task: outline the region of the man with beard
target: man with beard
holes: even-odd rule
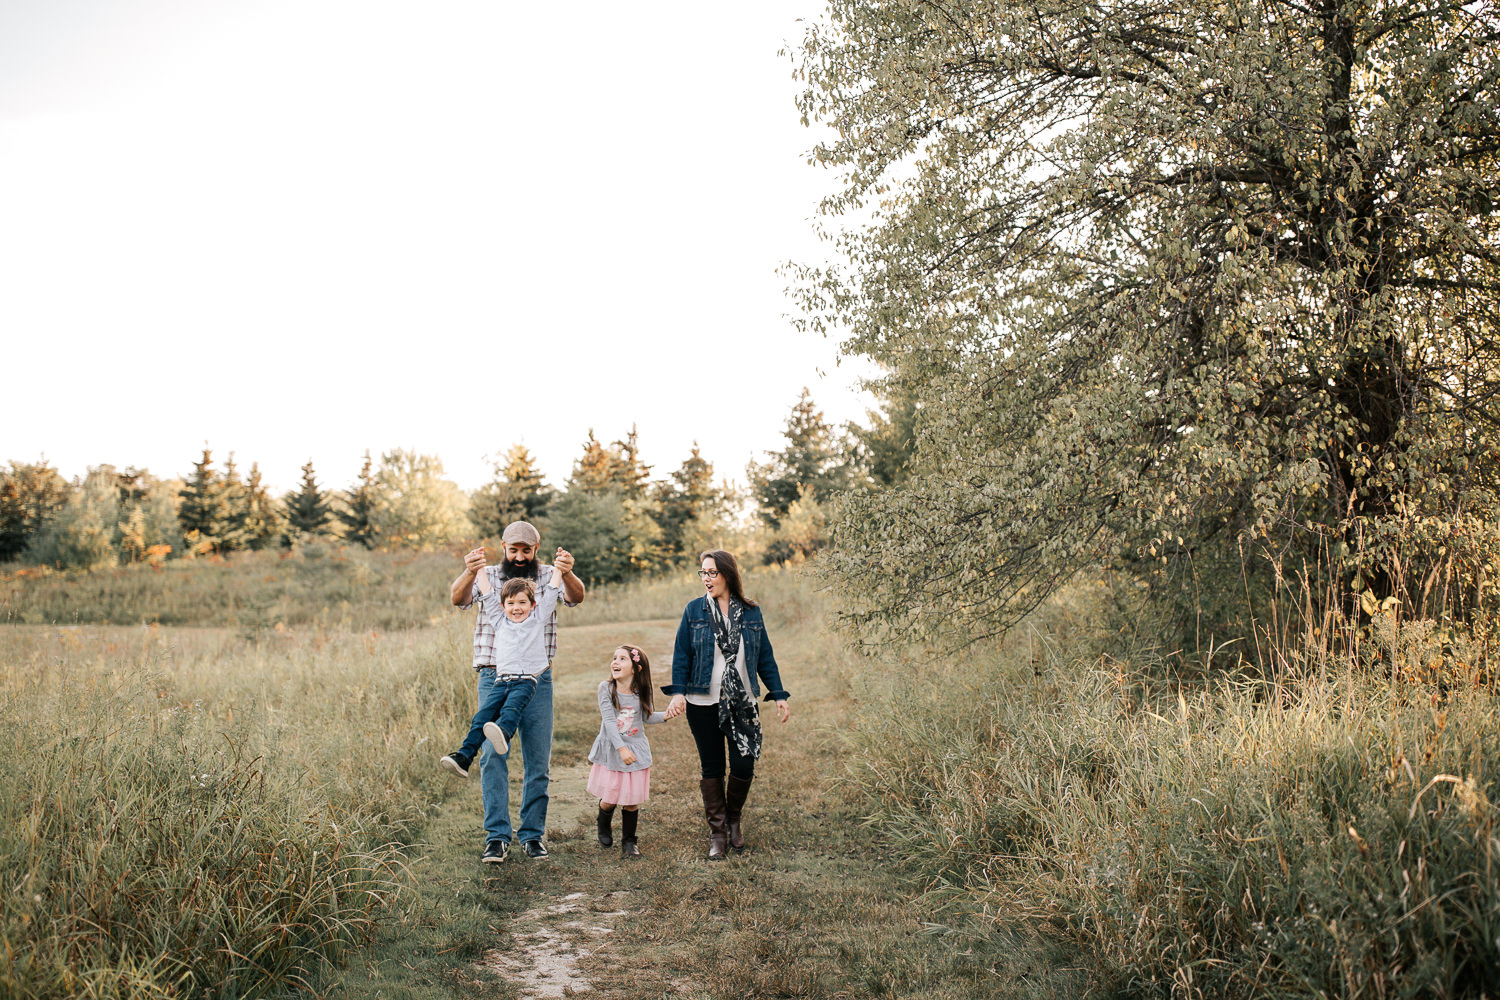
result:
[[[521,716],[517,738],[510,743],[512,748],[519,744],[523,756],[524,777],[518,834],[523,854],[536,860],[548,856],[543,840],[549,795],[549,772],[553,727],[553,687],[550,663],[556,656],[556,610],[545,625],[545,644],[549,667],[538,676],[536,690]],[[563,604],[574,607],[585,599],[585,586],[573,572],[574,558],[559,547],[552,565],[538,563],[539,531],[527,521],[516,521],[507,526],[501,538],[505,557],[499,566],[487,566],[483,546],[466,553],[464,571],[451,583],[451,602],[465,610],[478,600],[477,573],[487,572],[492,589],[498,592],[506,579],[517,578],[531,579],[539,588],[548,584],[553,573],[560,574]],[[488,739],[482,745],[480,760],[486,846],[481,860],[486,863],[504,862],[511,838],[508,754],[496,754]],[[475,629],[473,665],[478,674],[477,691],[481,705],[496,679],[493,626],[481,614]]]

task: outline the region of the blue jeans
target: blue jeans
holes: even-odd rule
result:
[[[512,752],[519,743],[524,765],[524,782],[521,799],[519,839],[522,843],[543,839],[549,798],[550,766],[553,729],[553,680],[550,668],[538,676],[535,692],[521,714],[517,740],[510,742]],[[510,754],[497,755],[488,740],[483,740],[480,756],[480,782],[484,805],[484,828],[486,840],[511,840],[508,758]],[[477,689],[479,703],[483,704],[494,682],[495,669],[483,668],[478,672]]]
[[[511,678],[492,681],[488,694],[483,697],[478,711],[472,720],[470,729],[459,751],[463,758],[473,760],[485,738],[483,727],[485,723],[496,722],[508,741],[514,737],[524,712],[536,689],[536,679],[532,677]]]

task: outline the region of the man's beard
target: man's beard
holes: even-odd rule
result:
[[[510,559],[503,560],[501,564],[503,581],[514,578],[536,580],[538,573],[538,560],[534,557],[521,564]]]

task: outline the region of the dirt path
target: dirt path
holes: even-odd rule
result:
[[[1033,941],[1022,944],[987,925],[944,927],[914,904],[899,861],[868,841],[843,791],[836,732],[847,700],[833,659],[843,654],[809,622],[773,635],[794,708],[793,722],[780,726],[768,714],[766,744],[744,820],[751,851],[723,863],[706,863],[695,749],[683,720],[652,728],[652,800],[641,813],[639,861],[598,847],[593,832],[594,801],[585,792],[586,754],[599,724],[593,693],[616,644],[629,640],[652,653],[664,674],[676,621],[565,628],[556,672],[556,729],[547,859],[533,862],[515,853],[501,866],[479,865],[481,804],[477,781],[452,789],[412,861],[414,891],[367,959],[353,962],[329,997],[439,998],[543,998],[577,996],[613,1000],[767,997],[854,998],[1068,997],[1085,995],[1079,978]]]

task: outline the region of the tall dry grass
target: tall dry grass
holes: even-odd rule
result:
[[[284,560],[269,554],[171,568],[10,580],[9,622],[0,629],[0,861],[6,880],[0,903],[0,996],[20,998],[105,997],[242,997],[313,987],[350,950],[367,940],[401,889],[407,849],[436,803],[455,788],[435,762],[473,712],[472,615],[451,610],[446,596],[458,562],[450,557],[330,552]],[[674,617],[701,586],[686,573],[673,578],[593,591],[583,606],[563,612],[563,626]],[[81,624],[93,618],[173,617],[215,627]],[[63,607],[77,610],[61,624],[16,624]],[[331,609],[297,605],[299,598],[323,602],[336,592],[348,595]],[[244,607],[280,607],[286,612],[245,618]],[[381,622],[415,627],[386,631]]]
[[[473,700],[462,671],[468,636],[458,624],[392,636],[284,632],[258,643],[229,630],[15,627],[0,628],[0,753],[9,764],[0,774],[0,854],[8,882],[0,900],[0,993],[8,997],[251,996],[307,985],[367,936],[399,887],[406,843],[444,789],[433,749]]]
[[[1500,712],[1488,687],[1472,683],[1471,656],[1450,632],[1437,642],[1430,624],[1398,622],[1392,613],[1361,630],[1309,629],[1281,656],[1282,669],[1258,680],[1223,675],[1191,686],[1159,684],[1159,673],[1100,657],[1084,626],[1105,618],[1091,593],[1079,590],[1042,609],[1007,645],[944,661],[915,654],[851,676],[861,704],[847,739],[851,774],[863,791],[872,824],[897,843],[933,901],[1006,919],[1029,917],[1084,946],[1122,995],[1188,997],[1476,997],[1500,992],[1500,892],[1495,767],[1500,748]]]
[[[298,626],[356,630],[404,628],[438,622],[451,611],[446,597],[451,580],[462,570],[461,558],[445,552],[368,552],[357,546],[309,544],[296,553],[275,551],[237,553],[229,559],[213,558],[169,562],[158,568],[143,563],[90,573],[50,571],[44,567],[11,567],[0,575],[0,624],[136,624],[233,626],[247,633]]]

